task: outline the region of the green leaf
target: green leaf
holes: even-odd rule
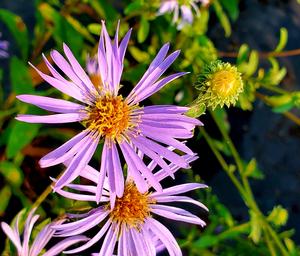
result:
[[[0,216],[2,216],[5,212],[6,209],[8,205],[12,194],[11,189],[9,185],[7,185],[3,187],[0,191],[0,199],[1,197],[0,204]]]
[[[21,17],[14,14],[9,11],[4,9],[0,9],[0,20],[2,20],[6,25],[12,34],[16,41],[21,52],[22,58],[27,61],[29,49],[29,41],[28,30]]]
[[[6,155],[8,159],[12,158],[21,150],[32,141],[37,134],[40,127],[40,125],[39,124],[35,124],[20,122],[15,120],[11,121],[13,122],[12,128],[9,134],[8,140],[8,144],[6,150]]]
[[[15,187],[19,187],[22,185],[23,181],[23,173],[21,169],[13,163],[12,162],[4,161],[0,163],[0,172],[11,185]]]
[[[136,1],[129,3],[126,7],[124,11],[125,15],[129,15],[130,14],[138,11],[142,9],[143,5],[141,2],[142,1],[137,0],[139,1]]]
[[[257,216],[257,215],[254,211],[250,210],[250,217],[251,231],[249,235],[249,236],[253,241],[253,242],[257,244],[260,241],[262,232],[259,216]]]
[[[13,56],[10,61],[10,79],[14,93],[19,94],[30,94],[34,91],[31,77],[30,77],[28,68],[26,64],[22,61],[17,58],[17,57]]]
[[[148,61],[150,57],[148,53],[140,50],[139,48],[132,46],[130,48],[129,46],[129,51],[135,60],[137,60],[139,63],[148,62]]]
[[[286,46],[288,39],[288,32],[286,28],[282,27],[280,30],[280,36],[278,44],[275,50],[273,51],[277,52],[281,52]]]
[[[255,73],[258,67],[259,61],[259,57],[258,52],[253,50],[250,54],[248,64],[247,62],[247,67],[244,73],[245,75],[249,77]]]
[[[258,169],[256,159],[253,158],[253,160],[252,158],[245,168],[245,174],[246,176],[258,179],[262,179],[264,178],[264,174]]]
[[[101,25],[97,23],[93,23],[88,25],[88,29],[91,33],[96,35],[99,36],[101,32]]]
[[[291,101],[286,103],[272,108],[272,111],[275,113],[282,113],[286,112],[290,110],[294,107],[294,103]]]
[[[249,48],[247,44],[242,44],[239,50],[237,58],[237,66],[238,66],[244,62],[248,60]]]
[[[106,0],[88,0],[89,3],[102,19],[109,20],[113,21],[117,19],[118,13],[113,7],[110,3],[109,5]]]
[[[197,240],[193,243],[193,248],[207,248],[212,246],[218,243],[219,241],[217,236],[208,235],[204,235],[206,236],[203,236]]]
[[[218,0],[214,0],[213,2],[213,6],[217,16],[225,32],[225,36],[228,37],[231,35],[231,25],[227,16],[223,10],[222,6],[221,5]]]
[[[227,11],[230,17],[233,21],[236,21],[238,17],[239,13],[239,11],[238,0],[220,0],[220,2],[224,7]]]
[[[295,244],[293,240],[289,238],[285,238],[283,239],[286,246],[290,254],[288,255],[293,256],[297,256],[300,254],[296,252],[298,251],[297,250]]]
[[[143,16],[142,16],[139,29],[138,32],[137,38],[139,43],[143,43],[146,39],[149,33],[150,27],[150,25],[147,19]]]
[[[74,29],[80,33],[84,37],[92,43],[95,43],[96,41],[86,28],[77,20],[75,19],[70,15],[65,15],[66,20],[71,24]],[[101,33],[97,34],[100,35],[100,34]]]

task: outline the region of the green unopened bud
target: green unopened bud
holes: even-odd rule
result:
[[[200,92],[198,99],[199,103],[203,103],[207,108],[211,108],[213,110],[218,106],[222,107],[225,105],[228,107],[235,104],[238,99],[239,95],[243,90],[243,82],[241,78],[241,74],[238,72],[236,67],[228,63],[224,63],[218,60],[211,63],[205,66],[203,72],[199,77],[195,86]]]

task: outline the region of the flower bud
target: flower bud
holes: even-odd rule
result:
[[[198,98],[198,102],[205,104],[206,108],[210,108],[213,110],[218,106],[222,107],[225,105],[228,107],[235,104],[238,99],[239,95],[243,90],[243,82],[241,78],[241,73],[238,72],[236,67],[224,62],[217,60],[205,66],[203,71],[200,75],[197,81],[195,86],[200,92]]]

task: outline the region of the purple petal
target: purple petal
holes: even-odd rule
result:
[[[185,222],[202,226],[202,227],[206,225],[204,221],[203,221],[198,217],[185,210],[175,207],[163,205],[152,205],[151,208],[151,212],[167,218],[173,220],[181,221]]]
[[[182,5],[180,8],[181,10],[182,18],[184,21],[185,22],[191,24],[192,24],[193,20],[193,16],[192,11],[190,7],[186,5]]]
[[[19,95],[15,97],[23,102],[24,102],[38,106],[40,108],[50,111],[61,113],[72,113],[77,112],[77,114],[80,110],[84,110],[85,107],[79,104],[59,99],[56,99],[48,97],[31,95]]]
[[[3,222],[1,222],[1,225],[2,229],[4,232],[13,243],[16,247],[18,252],[21,253],[22,249],[21,240],[20,242],[20,237],[18,236],[17,235],[7,223]]]
[[[99,179],[97,184],[97,188],[96,199],[97,203],[99,203],[101,199],[102,196],[104,183],[107,171],[107,165],[108,147],[110,147],[106,144],[108,144],[108,141],[106,139],[105,142],[103,146],[102,154],[101,159],[101,165],[99,175]]]
[[[181,72],[179,73],[173,74],[160,80],[154,84],[150,87],[145,88],[145,90],[137,95],[134,102],[137,103],[138,103],[145,99],[149,97],[158,91],[162,88],[169,83],[182,76],[188,74],[188,72]]]
[[[44,156],[44,157],[40,159],[39,163],[42,168],[48,167],[54,165],[61,163],[74,156],[75,153],[78,152],[79,148],[81,148],[88,139],[88,131],[85,130],[78,134],[58,148]],[[75,151],[74,149],[75,146]]]
[[[138,147],[141,151],[152,159],[166,171],[171,177],[175,178],[168,165],[161,157],[152,150],[150,149],[142,143],[139,142],[139,140],[133,137],[131,137],[131,141],[135,144],[134,145]]]
[[[67,251],[65,251],[62,253],[68,254],[72,254],[80,252],[85,250],[86,249],[90,247],[100,240],[107,230],[110,227],[111,223],[110,221],[107,221],[96,235],[85,244],[75,249]]]
[[[62,251],[71,246],[77,243],[87,241],[90,239],[84,236],[74,236],[65,239],[59,242],[51,248],[45,253],[44,252],[43,256],[52,256],[60,254]]]
[[[96,197],[93,195],[89,195],[79,194],[62,190],[63,189],[56,189],[56,191],[55,192],[62,196],[73,200],[84,201],[89,201],[93,202],[96,201]]]
[[[142,193],[144,193],[147,191],[148,187],[148,186],[144,179],[140,173],[137,167],[130,151],[129,150],[130,147],[127,142],[123,141],[125,142],[120,143],[119,145],[121,149],[124,156],[126,162],[128,166],[128,172],[131,173],[139,191]]]
[[[162,196],[176,195],[184,193],[201,188],[207,188],[207,186],[203,184],[197,183],[188,183],[184,184],[173,186],[163,190],[163,192],[155,192],[151,194],[151,197]]]
[[[130,171],[137,171],[141,172],[151,185],[158,191],[162,191],[162,187],[161,187],[160,183],[155,180],[153,175],[147,168],[143,162],[128,143],[124,141],[124,142],[120,144],[120,146],[124,155],[125,159],[128,164],[129,168],[130,166]],[[148,187],[144,182],[141,183],[142,178],[140,174],[135,174],[134,179],[140,192],[143,193],[147,191]]]
[[[163,113],[178,114],[182,114],[189,110],[189,107],[178,106],[170,105],[154,105],[152,106],[147,106],[143,108],[144,113],[148,114],[152,114],[159,113],[157,114]]]
[[[143,131],[148,130],[148,132],[154,131],[152,132],[158,132],[163,134],[167,134],[166,133],[174,138],[179,138],[184,139],[191,138],[193,135],[194,134],[187,129],[178,127],[179,128],[175,128],[169,129],[171,128],[166,128],[156,127],[152,125],[147,125],[145,121],[144,123],[140,124],[139,127],[142,131],[143,134]],[[164,120],[164,122],[167,122],[169,120]]]
[[[168,176],[164,170],[160,170],[154,174],[156,178],[160,181],[167,177]],[[186,155],[182,156],[186,159],[186,161],[189,163],[197,159],[198,158],[197,155],[193,154],[195,155],[190,156],[192,155]],[[172,163],[169,165],[173,173],[174,173],[178,170],[179,170],[180,167]],[[187,156],[189,157],[186,157]]]
[[[88,92],[85,90],[87,89],[82,86],[82,82],[74,71],[71,66],[68,62],[58,51],[54,50],[50,52],[50,54],[54,62],[68,77],[74,84],[76,87],[77,88],[83,91]],[[61,78],[60,79],[61,81]]]
[[[83,69],[74,56],[69,47],[65,44],[63,44],[63,47],[65,54],[67,57],[75,73],[79,77],[82,82],[81,84],[83,85],[86,90],[86,91],[91,93],[95,91],[95,88],[90,79]]]
[[[176,119],[179,123],[182,122],[195,125],[203,125],[200,121],[194,118],[189,117],[184,115],[175,114],[165,113],[163,111],[160,113],[155,113],[157,114],[151,113],[149,114],[145,112],[143,115],[143,118],[147,118],[151,120],[164,120],[168,119],[176,121]]]
[[[158,203],[165,202],[184,202],[191,203],[200,207],[208,211],[208,208],[203,204],[202,203],[191,198],[186,196],[156,196],[155,198],[156,202],[160,202]]]
[[[47,67],[53,76],[55,78],[62,81],[63,82],[68,82],[65,78],[60,75],[48,60],[44,54],[42,54],[43,59]],[[71,85],[74,86],[76,85]]]
[[[86,144],[76,155],[72,160],[70,164],[62,176],[60,177],[55,185],[55,188],[60,188],[71,182],[76,178],[79,176],[80,172],[88,163],[92,157],[95,151],[99,141],[99,137],[95,138],[93,137],[89,137],[89,141]]]
[[[55,227],[55,225],[53,228],[60,231],[56,233],[56,236],[64,236],[62,237],[78,235],[87,231],[96,226],[97,226],[108,216],[109,212],[107,211],[105,212],[100,212],[96,214],[92,214],[92,215],[86,218],[81,220]],[[66,227],[67,224],[72,224],[74,225],[70,225]]]
[[[143,132],[146,137],[147,135],[147,137],[165,144],[165,145],[172,146],[175,148],[180,150],[185,153],[192,155],[194,154],[192,150],[191,150],[183,143],[182,143],[175,139],[164,134],[153,132],[149,132],[146,130],[143,131]]]
[[[146,147],[155,152],[159,155],[167,159],[177,165],[183,168],[188,168],[189,166],[185,159],[181,156],[180,156],[157,143],[151,140],[141,136],[135,138]]]
[[[51,222],[50,224],[46,225],[38,234],[35,239],[31,247],[29,254],[31,256],[37,256],[42,250],[46,245],[52,237],[55,231],[51,228],[51,224],[52,226]]]
[[[145,226],[155,234],[163,243],[167,249],[170,255],[182,256],[182,253],[174,237],[168,229],[160,223],[154,219],[152,218],[147,218],[145,222]]]
[[[104,240],[99,253],[99,256],[106,256],[113,255],[114,250],[115,246],[118,236],[119,228],[119,224],[113,224],[111,228],[109,230]]]
[[[143,237],[145,245],[147,248],[146,252],[147,251],[146,255],[151,255],[155,256],[156,255],[156,251],[152,236],[149,234],[148,229],[147,231],[144,227],[141,231],[140,236]]]
[[[171,54],[158,66],[152,71],[151,72],[147,78],[140,84],[140,83],[133,89],[128,98],[129,101],[131,101],[131,97],[134,95],[137,95],[146,89],[147,87],[152,86],[153,82],[154,84],[166,70],[175,60],[178,56],[180,52],[181,51],[176,51]],[[133,104],[137,103],[134,99],[131,104]]]
[[[86,98],[82,93],[79,88],[77,88],[73,86],[71,87],[69,82],[68,84],[58,79],[52,77],[45,74],[40,71],[30,63],[29,63],[43,79],[55,88],[64,93],[84,103],[86,100]]]
[[[34,115],[26,115],[21,114],[16,117],[17,120],[29,123],[68,123],[81,121],[86,118],[86,114],[84,113],[69,113],[65,114],[45,115],[44,116]]]
[[[128,43],[131,35],[132,29],[129,29],[129,30],[124,37],[120,44],[119,51],[120,59],[123,64],[123,62],[124,58]]]
[[[117,148],[115,144],[116,143],[112,143],[111,153],[112,155],[113,170],[112,171],[114,172],[115,182],[116,194],[119,198],[123,196],[124,188],[124,179],[123,170],[120,161],[120,159]]]
[[[39,217],[39,215],[36,215],[32,216],[34,213],[35,209],[33,209],[29,214],[27,218],[27,220],[25,224],[24,230],[23,241],[22,255],[28,255],[29,251],[29,243],[31,232],[33,228],[34,224],[35,224]]]

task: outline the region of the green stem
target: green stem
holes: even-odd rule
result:
[[[243,187],[240,182],[233,173],[230,169],[228,165],[221,154],[220,153],[216,148],[213,141],[207,133],[205,129],[206,128],[201,127],[200,130],[201,134],[203,135],[209,146],[219,162],[224,171],[225,171],[231,180],[243,197],[246,201],[245,195],[246,197],[246,194]]]
[[[52,186],[56,185],[55,184],[55,182],[52,182],[43,192],[36,200],[32,205],[31,207],[32,209],[34,208],[38,208],[40,205],[47,197],[52,191]],[[63,170],[56,178],[56,180],[60,178],[59,177],[63,174]]]
[[[276,251],[269,235],[266,231],[264,234],[265,236],[265,240],[271,255],[272,256],[276,256],[276,254],[277,256]]]
[[[282,243],[282,242],[278,236],[278,235],[272,228],[269,223],[265,222],[265,226],[270,235],[273,239],[276,244],[280,250],[282,254],[282,255],[287,256],[289,256],[289,254],[286,250],[283,244]]]
[[[287,91],[278,87],[274,86],[262,85],[262,87],[270,91],[280,94],[288,94],[291,93]]]

